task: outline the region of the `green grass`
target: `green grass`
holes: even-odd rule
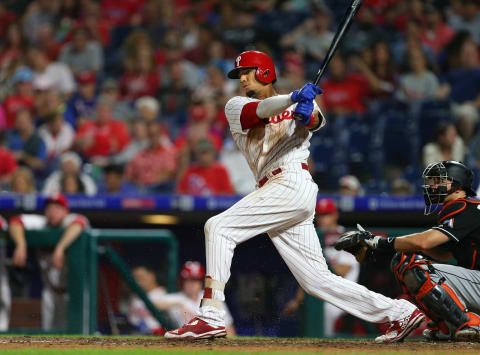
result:
[[[333,352],[257,352],[235,351],[203,350],[181,350],[141,349],[14,349],[10,350],[2,350],[1,353],[7,355],[61,355],[65,354],[86,355],[101,355],[105,354],[110,355],[133,355],[137,354],[148,355],[162,355],[166,354],[179,355],[186,355],[190,354],[201,355],[222,355],[226,354],[243,355],[248,355],[252,354],[261,355],[269,355],[273,354],[280,355],[288,355],[327,354],[331,355]],[[413,352],[376,352],[375,355],[411,355]],[[342,355],[372,355],[372,352],[353,352],[341,352]],[[449,354],[461,355],[463,352],[454,351],[450,352],[440,352],[434,355],[451,355]],[[415,352],[415,355],[422,355],[422,352]],[[432,355],[431,351],[428,355]]]

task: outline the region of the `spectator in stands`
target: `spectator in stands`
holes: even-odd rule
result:
[[[187,170],[180,178],[176,191],[181,194],[186,194],[199,196],[222,195],[226,195],[233,194],[234,192],[227,170],[221,163],[216,160],[216,152],[213,143],[207,138],[203,138],[198,141],[194,148],[195,163],[191,163]]]
[[[337,251],[333,246],[335,242],[341,234],[345,232],[345,228],[338,224],[339,216],[336,204],[332,199],[322,198],[317,201],[315,220],[319,235],[322,241],[322,251],[332,271],[339,276],[340,276],[357,283],[360,271],[360,265],[352,254],[342,251]],[[335,336],[335,324],[338,318],[342,316],[345,312],[327,302],[324,302],[324,313],[323,324],[325,336],[330,337]],[[296,313],[300,305],[304,299],[304,291],[299,287],[294,298],[288,302],[284,309],[284,313],[288,315]]]
[[[409,52],[415,49],[419,49],[425,54],[428,59],[427,61],[434,71],[438,72],[437,58],[436,55],[431,48],[422,43],[421,38],[421,25],[420,21],[410,20],[405,23],[405,31],[404,35],[398,36],[391,45],[392,52],[392,56],[398,66],[404,65]]]
[[[41,28],[45,24],[49,24],[54,25],[55,23],[56,16],[60,2],[45,0],[36,0],[31,2],[23,16],[23,32],[26,36],[30,43],[36,43],[38,34]]]
[[[103,181],[100,185],[98,190],[98,194],[105,195],[132,195],[138,193],[137,189],[129,183],[126,180],[124,176],[124,167],[121,165],[110,164],[103,168]]]
[[[157,297],[153,303],[156,307],[166,312],[169,318],[173,321],[174,325],[179,327],[186,323],[190,319],[195,316],[199,308],[203,293],[203,282],[205,275],[204,267],[197,261],[187,261],[182,267],[179,275],[180,287],[180,291],[176,293],[171,293]],[[233,319],[225,302],[222,306],[225,313],[226,330],[227,336],[231,337],[236,335],[236,331],[233,323]]]
[[[102,70],[103,66],[103,52],[100,43],[95,40],[92,40],[88,30],[84,27],[80,26],[73,30],[73,36],[72,41],[64,46],[61,52],[59,60],[68,65],[74,74],[77,74],[83,72],[89,72],[96,73]]]
[[[457,129],[453,123],[445,122],[440,122],[435,129],[433,141],[427,144],[423,148],[423,164],[425,167],[434,162],[449,160],[464,161],[466,150],[466,148],[462,139],[457,133]]]
[[[362,194],[363,192],[361,188],[361,185],[358,179],[358,178],[353,175],[346,175],[342,177],[341,177],[339,181],[339,187],[338,191],[340,195],[351,196],[358,196]]]
[[[39,31],[35,45],[39,48],[46,53],[47,58],[51,61],[56,61],[60,53],[62,47],[62,43],[58,42],[56,37],[58,33],[55,33],[55,28],[49,23],[45,23],[40,27]]]
[[[424,5],[425,21],[421,33],[421,38],[422,42],[433,50],[437,55],[449,43],[455,34],[454,30],[443,21],[441,10],[435,5],[431,3],[427,3]]]
[[[112,114],[116,119],[124,121],[131,121],[134,117],[134,111],[128,101],[122,101],[117,81],[112,78],[108,78],[103,82],[100,94],[100,96],[108,98],[111,101],[113,109],[112,110]]]
[[[78,188],[83,188],[86,195],[95,195],[97,191],[97,187],[93,179],[87,174],[82,171],[82,162],[78,154],[71,152],[66,152],[59,156],[60,164],[60,168],[56,171],[49,175],[45,181],[42,191],[42,194],[49,195],[62,192],[64,187],[63,182],[65,176],[70,175],[76,176],[81,183]]]
[[[215,38],[214,29],[209,23],[204,23],[197,25],[195,24],[197,35],[195,39],[192,44],[193,46],[185,50],[184,58],[197,65],[201,66],[205,66],[208,62],[208,58],[209,48],[211,44]]]
[[[436,99],[440,94],[440,84],[438,79],[434,73],[427,68],[427,63],[425,53],[419,48],[411,48],[408,53],[408,57],[409,71],[401,75],[400,78],[399,88],[397,90],[397,98],[406,102]]]
[[[225,141],[220,153],[220,163],[224,165],[230,177],[236,194],[242,195],[246,195],[255,190],[256,185],[256,181],[252,173],[246,160],[232,139],[228,137]]]
[[[96,105],[98,99],[96,93],[96,75],[92,72],[79,72],[76,77],[78,85],[78,90],[68,101],[65,114],[66,121],[73,127],[80,127],[85,121],[94,119]]]
[[[0,50],[0,74],[2,74],[2,77],[6,77],[8,73],[11,69],[13,65],[21,59],[23,54],[25,42],[22,34],[20,28],[19,24],[15,23],[11,23],[8,27],[4,42]]]
[[[115,120],[112,114],[112,101],[105,97],[100,97],[97,104],[96,111],[96,117],[94,121],[88,121],[83,123],[78,129],[75,144],[78,150],[89,159],[93,159],[98,156],[102,157],[109,156],[119,153],[127,146],[130,140],[126,124],[122,121]]]
[[[35,88],[35,97],[34,108],[33,112],[35,113],[35,124],[40,125],[46,122],[51,115],[58,112],[65,112],[65,107],[64,102],[62,96],[60,92],[54,88]]]
[[[369,85],[363,75],[355,73],[350,73],[347,71],[343,57],[337,53],[332,59],[329,66],[329,77],[322,82],[321,86],[325,93],[322,97],[326,112],[334,114],[346,115],[354,113],[365,113],[365,103],[369,90]]]
[[[456,32],[463,31],[468,31],[473,38],[475,43],[480,46],[480,6],[477,0],[457,0],[456,1],[452,1],[453,9],[449,14],[448,19],[448,23]]]
[[[172,128],[175,133],[181,125],[185,123],[186,120],[187,110],[190,104],[192,90],[187,85],[183,68],[182,62],[175,62],[168,65],[167,70],[166,81],[160,90],[158,97],[162,111],[162,115],[167,119],[171,128]]]
[[[45,163],[47,156],[46,146],[44,142],[36,132],[30,111],[23,108],[16,112],[15,130],[9,131],[6,138],[8,147],[14,154],[18,163],[29,167],[37,173],[41,173],[45,167]]]
[[[158,121],[160,109],[159,102],[154,97],[148,96],[144,96],[139,98],[135,102],[135,106],[137,114],[137,118],[146,122]]]
[[[32,194],[36,192],[36,188],[35,179],[33,173],[31,169],[25,166],[21,166],[16,169],[11,178],[10,189],[11,192],[21,194]]]
[[[397,178],[392,182],[391,191],[391,195],[394,196],[412,196],[414,191],[412,184],[407,180],[403,178]]]
[[[397,71],[394,61],[392,57],[390,48],[387,42],[382,40],[374,43],[371,47],[372,58],[370,63],[356,57],[352,63],[353,63],[356,69],[360,71],[367,80],[370,88],[369,96],[374,99],[378,99],[387,98],[392,96],[397,85],[396,81]]]
[[[14,155],[11,151],[4,147],[4,133],[0,131],[0,160],[1,164],[0,165],[0,191],[3,186],[8,186],[10,183],[13,174],[17,168],[17,163]]]
[[[51,165],[56,163],[59,156],[70,149],[74,141],[75,133],[71,125],[65,122],[63,114],[57,111],[46,117],[46,122],[38,128],[38,133],[40,137],[46,145],[47,157],[48,160],[47,165],[51,166]]]
[[[222,71],[223,75],[223,78],[225,78],[228,72],[233,69],[232,60],[228,58],[226,44],[220,40],[216,38],[209,46],[209,65],[214,66]],[[230,83],[230,81],[223,80],[227,83]]]
[[[119,86],[123,99],[131,101],[135,100],[143,96],[156,96],[159,88],[159,75],[156,70],[155,66],[153,49],[148,39],[134,43],[134,47],[132,49],[132,53],[128,53],[124,63],[125,71],[120,80]],[[137,33],[134,32],[128,40],[132,40]]]
[[[52,88],[58,90],[64,97],[68,97],[75,91],[75,82],[70,68],[65,64],[58,62],[51,62],[44,51],[35,47],[30,47],[28,51],[28,60],[34,72],[33,81],[35,86],[39,88],[50,89]]]
[[[82,181],[79,175],[77,174],[63,174],[62,177],[60,184],[61,186],[60,192],[65,194],[68,195],[73,195],[78,194],[85,195],[85,186]]]
[[[22,66],[22,67],[17,68],[11,79],[12,84],[14,88],[13,92],[5,98],[3,105],[6,116],[6,129],[14,128],[17,111],[22,108],[30,110],[34,107],[34,94],[32,84],[33,74],[29,67]]]
[[[6,4],[1,3],[0,6],[0,35],[2,39],[7,34],[8,36],[8,29],[10,25],[18,21],[17,15],[16,15],[11,6],[6,6]]]
[[[306,56],[307,62],[312,61],[318,63],[322,61],[332,41],[334,34],[329,28],[331,21],[331,15],[327,7],[316,7],[313,17],[308,18],[292,31],[288,32],[281,38],[280,43],[283,48],[294,47],[296,52]]]
[[[135,158],[138,154],[149,146],[148,132],[147,129],[148,125],[146,121],[139,119],[135,119],[131,124],[131,139],[128,145],[119,153],[107,158],[106,159],[105,163],[100,165],[107,165],[111,163],[118,165],[125,165]]]
[[[149,311],[142,300],[138,296],[134,296],[130,299],[128,318],[129,322],[136,327],[139,332],[143,334],[148,334],[163,335],[165,331],[158,321],[153,316]],[[160,300],[167,292],[165,288],[158,282],[157,276],[155,270],[150,266],[145,264],[137,266],[132,269],[132,273],[136,281],[146,293],[149,299],[154,303]]]
[[[136,155],[127,165],[125,174],[128,181],[140,188],[146,189],[147,191],[168,192],[172,191],[172,185],[175,175],[177,167],[177,154],[171,142],[162,125],[157,122],[152,122],[148,124],[148,132],[149,146]]]
[[[64,266],[65,262],[65,252],[68,248],[88,226],[88,220],[82,215],[69,213],[68,201],[64,195],[58,194],[48,197],[45,203],[45,210],[43,215],[23,214],[13,217],[9,224],[9,234],[15,244],[13,262],[15,266],[24,267],[27,259],[27,244],[24,231],[35,230],[41,230],[48,227],[55,227],[64,229],[62,235],[53,252],[45,250],[37,250],[43,282],[42,299],[42,330],[61,329],[66,329],[67,301],[67,270]]]
[[[468,143],[474,132],[474,130],[479,118],[480,100],[480,66],[478,53],[478,49],[470,39],[466,39],[463,43],[460,52],[460,63],[458,68],[453,68],[446,73],[444,77],[444,84],[450,92],[450,99],[454,102],[453,111],[455,116],[458,121],[459,132],[464,141]]]

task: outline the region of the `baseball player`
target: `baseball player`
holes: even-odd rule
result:
[[[394,238],[383,238],[363,230],[348,232],[342,235],[337,241],[335,247],[352,252],[359,260],[363,260],[377,250],[391,252],[396,251],[391,263],[391,267],[403,290],[432,320],[424,331],[424,337],[431,340],[454,339],[460,341],[480,341],[480,264],[480,201],[472,197],[476,195],[471,186],[473,181],[473,171],[462,163],[455,161],[443,161],[429,164],[423,173],[423,195],[425,199],[425,214],[430,214],[442,206],[438,214],[438,224],[430,229],[423,232]],[[452,258],[456,259],[457,265],[447,264]]]
[[[68,248],[89,224],[87,219],[81,215],[69,213],[68,201],[64,195],[60,194],[51,195],[46,201],[44,215],[30,214],[23,214],[10,218],[9,233],[15,244],[13,259],[13,265],[21,267],[25,266],[27,255],[27,248],[25,236],[25,230],[37,230],[49,227],[60,227],[65,229],[53,252],[46,252],[42,250],[37,250],[44,286],[42,292],[42,329],[49,330],[55,328],[63,329],[66,324],[66,283],[67,271],[64,265],[65,252]]]
[[[325,125],[325,119],[313,99],[323,91],[309,82],[302,88],[286,95],[278,95],[273,86],[276,80],[275,68],[272,59],[264,53],[256,51],[242,52],[235,60],[234,67],[228,74],[228,78],[237,79],[245,96],[232,97],[226,104],[225,111],[234,141],[245,157],[257,181],[257,190],[248,195],[224,212],[209,219],[205,226],[207,271],[203,301],[197,316],[181,328],[167,332],[164,336],[170,339],[181,339],[221,337],[226,335],[223,306],[225,285],[229,278],[231,263],[235,246],[259,234],[267,233],[280,254],[301,286],[307,293],[327,301],[349,313],[370,322],[390,322],[392,326],[389,333],[379,338],[380,342],[394,342],[404,339],[425,317],[417,307],[405,300],[394,300],[372,292],[360,285],[333,274],[328,270],[313,223],[314,213],[318,188],[308,171],[309,141],[313,132]]]
[[[133,296],[129,305],[128,319],[131,324],[136,327],[139,332],[146,334],[163,335],[165,330],[147,308],[144,302],[137,296]],[[158,283],[157,277],[154,269],[147,265],[140,265],[133,268],[132,273],[136,281],[143,289],[146,293],[148,297],[153,303],[167,293],[165,288]]]

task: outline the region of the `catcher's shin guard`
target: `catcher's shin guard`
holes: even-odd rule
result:
[[[427,315],[434,320],[443,320],[451,324],[458,330],[467,326],[474,327],[480,325],[480,318],[475,314],[467,311],[465,306],[452,289],[447,284],[439,282],[438,284],[432,281],[430,275],[434,270],[427,259],[420,255],[412,254],[396,253],[392,260],[391,267],[402,288]]]

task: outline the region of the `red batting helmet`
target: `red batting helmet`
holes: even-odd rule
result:
[[[196,261],[187,261],[182,267],[180,271],[180,278],[185,280],[186,279],[194,279],[203,280],[205,276],[205,270],[201,263]]]
[[[256,69],[255,76],[257,80],[265,84],[272,83],[276,82],[276,76],[275,67],[272,59],[266,54],[262,52],[256,51],[246,51],[237,56],[234,63],[235,67],[228,74],[228,78],[233,79],[239,79],[239,71],[243,69],[253,68]]]

